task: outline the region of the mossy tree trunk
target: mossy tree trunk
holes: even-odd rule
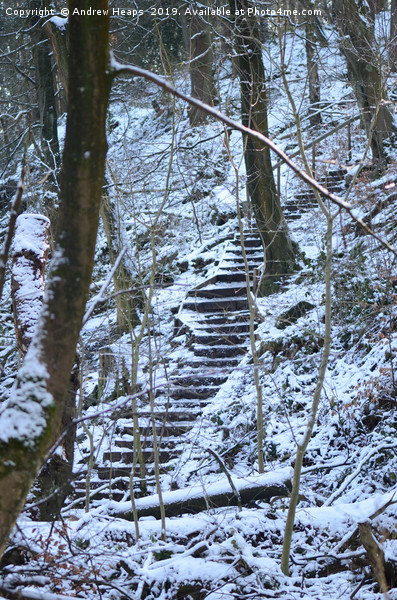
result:
[[[337,28],[341,37],[340,48],[347,62],[348,77],[354,91],[361,114],[362,124],[368,136],[372,135],[371,144],[373,159],[382,167],[386,159],[384,146],[384,142],[395,130],[392,115],[385,101],[387,97],[381,69],[381,57],[376,48],[376,43],[374,25],[367,3],[363,0],[333,0],[333,7],[336,19]]]
[[[264,281],[265,289],[271,281],[290,271],[294,262],[294,251],[283,215],[274,179],[269,148],[250,136],[245,136],[245,160],[248,192],[251,200],[257,225],[265,248],[265,260],[267,277]],[[234,15],[235,23],[234,37],[238,63],[241,93],[242,119],[243,125],[252,128],[268,137],[267,97],[261,46],[256,18],[248,15],[249,4],[247,0],[230,0],[230,5]]]
[[[91,279],[107,148],[105,128],[110,85],[108,43],[109,18],[104,13],[87,16],[73,14],[74,9],[87,10],[91,7],[91,0],[69,0],[70,67],[68,116],[61,179],[60,205],[53,263],[44,300],[44,304],[35,335],[30,345],[10,398],[0,417],[0,555],[4,549],[17,517],[22,509],[28,492],[47,453],[57,439],[62,427],[62,417],[75,357],[75,353]],[[96,9],[108,10],[107,0],[96,0]]]

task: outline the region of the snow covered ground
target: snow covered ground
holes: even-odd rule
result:
[[[283,497],[241,508],[231,506],[165,519],[165,532],[159,520],[144,516],[136,523],[120,518],[126,506],[113,500],[103,500],[87,513],[71,504],[56,523],[41,523],[22,514],[12,540],[20,561],[3,559],[0,587],[23,586],[25,598],[170,599],[229,600],[233,598],[350,599],[365,600],[383,597],[370,574],[368,557],[358,538],[358,524],[368,519],[396,580],[396,446],[396,296],[394,259],[370,237],[363,235],[345,215],[335,213],[334,227],[332,347],[315,430],[306,454],[292,547],[290,578],[280,573],[280,558],[289,499]],[[156,330],[156,358],[159,382],[166,367],[186,354],[183,337],[174,339],[172,308],[180,305],[188,290],[212,275],[215,261],[223,252],[222,238],[238,227],[235,215],[236,179],[225,149],[223,128],[214,121],[193,130],[189,126],[185,107],[177,103],[173,117],[170,100],[160,97],[169,111],[156,118],[150,100],[160,95],[152,84],[145,84],[138,102],[112,103],[111,119],[118,124],[109,135],[109,177],[113,185],[111,194],[119,212],[121,237],[132,272],[140,273],[142,286],[148,286],[152,257],[150,230],[160,206],[161,210],[155,233],[157,261],[169,284],[155,286],[151,327]],[[287,224],[300,249],[300,269],[286,278],[276,293],[256,301],[263,321],[256,330],[265,421],[265,476],[276,480],[294,465],[296,445],[306,426],[318,374],[324,335],[324,271],[325,219],[316,207]],[[165,498],[186,495],[193,485],[205,495],[225,481],[224,473],[205,451],[209,447],[219,454],[235,482],[258,477],[256,438],[256,395],[251,354],[247,354],[200,417],[187,442],[194,443],[202,458],[191,464],[189,443],[181,458],[177,481],[180,491],[169,491],[171,479],[166,473],[162,480]],[[95,446],[102,444],[109,411],[129,401],[118,388],[117,373],[110,374],[98,399],[99,351],[106,347],[114,355],[118,371],[132,369],[131,336],[116,334],[114,305],[110,304],[93,315],[81,334],[85,349],[84,396],[96,400],[83,412]],[[374,183],[364,173],[349,199],[365,217],[381,198],[385,202],[371,221],[377,232],[394,244],[396,200],[388,186],[395,181],[396,156],[391,154],[388,172]],[[337,56],[335,39],[329,30],[331,49],[321,49],[322,93],[329,103],[323,125],[354,114],[353,95],[340,74],[343,66]],[[284,128],[293,118],[283,89],[275,89],[270,107],[270,126],[276,142],[292,151],[297,147],[293,127]],[[295,100],[303,115],[307,104],[305,81],[300,78],[305,59],[303,41],[290,37],[287,41],[289,77]],[[318,146],[316,160],[320,177],[330,165],[346,164],[346,132],[342,130]],[[238,117],[238,81],[231,78],[229,64],[224,62],[220,71],[221,109],[229,105]],[[238,196],[246,211],[245,177],[240,134],[231,133],[229,150],[240,169]],[[93,293],[97,293],[108,273],[104,231],[99,233]],[[313,307],[284,330],[276,327],[279,315],[304,299]],[[283,200],[291,199],[304,187],[285,167],[280,168]],[[146,334],[141,343],[138,380],[143,389],[148,383],[149,340]],[[365,141],[358,126],[352,129],[353,147],[351,166],[362,156]],[[9,360],[0,385],[7,395],[15,363]],[[79,430],[77,460],[88,453],[89,443]],[[269,72],[277,70],[277,46],[268,60]],[[394,588],[389,598],[397,598]]]

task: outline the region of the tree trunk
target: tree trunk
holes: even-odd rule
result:
[[[256,221],[265,249],[265,261],[267,278],[263,279],[264,285],[260,291],[264,293],[269,287],[273,279],[290,272],[294,262],[294,251],[281,208],[274,179],[269,148],[250,136],[245,136],[245,160],[248,192],[252,203]],[[258,32],[255,17],[246,17],[249,4],[247,0],[230,0],[231,9],[235,14],[235,46],[238,58],[241,93],[242,117],[243,125],[253,128],[268,137],[267,97],[264,79],[264,68],[260,43],[258,41]]]
[[[333,5],[336,18],[336,24],[341,36],[340,47],[347,61],[348,76],[357,100],[361,113],[362,123],[368,137],[372,134],[371,147],[374,160],[382,167],[385,161],[384,141],[394,132],[393,118],[385,102],[386,98],[381,69],[381,57],[376,54],[374,25],[370,18],[366,4],[361,0],[333,0]]]
[[[11,277],[11,286],[15,327],[18,347],[22,360],[25,355],[34,333],[42,306],[45,287],[45,268],[50,248],[50,222],[45,216],[37,214],[22,214],[17,219],[13,249],[13,259]],[[69,392],[65,401],[62,420],[62,428],[63,438],[60,445],[42,467],[35,487],[36,491],[35,495],[41,520],[48,520],[58,514],[71,490],[73,467],[75,432],[76,428],[74,424],[76,396],[79,385],[79,360],[72,373]]]
[[[57,129],[57,114],[55,98],[52,68],[52,64],[50,56],[50,47],[42,26],[40,18],[34,13],[42,8],[42,0],[30,0],[30,8],[32,11],[30,19],[30,31],[35,68],[35,76],[41,133],[42,148],[48,164],[51,168],[59,168],[60,157]]]
[[[390,32],[389,55],[389,64],[392,71],[395,72],[397,71],[397,0],[391,0],[390,17]]]
[[[187,25],[189,30],[189,38],[190,46],[189,50],[190,64],[191,95],[212,106],[215,93],[215,88],[212,70],[213,55],[212,50],[212,40],[209,25],[198,15],[186,16]],[[189,121],[192,126],[198,125],[206,121],[207,115],[197,107],[191,106],[189,112]]]
[[[119,294],[115,298],[117,310],[117,324],[120,332],[130,331],[134,327],[140,323],[137,311],[138,305],[142,303],[142,297],[138,298],[138,288],[134,283],[130,272],[122,260],[113,278],[115,292]],[[110,262],[113,266],[122,248],[118,238],[119,227],[116,221],[109,195],[106,190],[103,193],[100,211],[102,222],[107,240]],[[136,287],[136,292],[130,291]],[[123,290],[131,290],[126,292]]]
[[[320,91],[320,84],[317,61],[315,57],[315,49],[316,39],[312,22],[308,20],[305,25],[305,34],[306,38],[305,42],[307,62],[308,80],[309,87],[310,115],[310,125],[313,127],[321,124],[322,122],[320,107],[321,96]]]
[[[107,0],[96,0],[98,12],[93,15],[73,14],[73,10],[86,11],[92,6],[90,0],[69,0],[70,52],[69,107],[62,171],[59,216],[53,263],[45,296],[44,304],[36,331],[18,375],[15,387],[0,417],[0,554],[2,554],[17,517],[22,509],[26,496],[47,453],[57,439],[62,428],[62,419],[75,353],[91,279],[107,148],[106,137],[106,116],[111,80],[109,72]]]
[[[66,29],[62,29],[54,24],[54,22],[47,20],[43,27],[43,29],[50,43],[55,61],[66,102],[68,98],[68,50]]]

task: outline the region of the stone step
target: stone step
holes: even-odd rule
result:
[[[184,308],[187,310],[195,310],[200,313],[231,312],[240,311],[248,308],[248,303],[246,298],[242,297],[238,297],[234,298],[220,298],[216,300],[197,299],[190,301],[184,301]]]
[[[245,249],[245,253],[247,257],[247,258],[249,262],[252,258],[256,258],[257,255],[261,255],[263,257],[264,253],[262,247],[257,247],[253,248],[250,247]],[[235,248],[237,249],[227,251],[224,256],[223,259],[231,257],[241,257],[243,256],[241,248]]]
[[[227,377],[218,374],[212,375],[202,375],[198,373],[193,372],[189,375],[180,376],[172,374],[170,377],[170,381],[175,384],[181,386],[187,387],[192,386],[204,386],[209,385],[218,387],[227,381]]]
[[[128,485],[129,480],[132,467],[132,462],[131,465],[119,466],[110,467],[102,466],[97,469],[98,478],[102,481],[108,481],[114,478],[126,478],[126,484]],[[154,466],[152,465],[145,465],[147,475],[152,475]],[[166,464],[165,465],[161,465],[160,470],[161,473],[167,472],[170,465]],[[139,466],[137,466],[134,474],[137,479],[140,474]],[[139,485],[139,482],[136,482],[135,485]]]
[[[114,477],[112,471],[111,481],[106,483],[106,478],[98,481],[92,481],[90,484],[90,504],[95,505],[96,503],[105,499],[112,499],[119,501],[126,496],[129,498],[129,475],[125,475],[120,477]],[[75,482],[74,486],[75,490],[74,497],[80,498],[81,503],[80,507],[83,507],[85,502],[85,480]],[[134,494],[135,498],[143,497],[139,487],[141,480],[138,472],[134,478]],[[155,489],[155,479],[153,475],[148,475],[145,479],[146,485],[149,493],[154,493]],[[79,504],[75,505],[79,508]]]
[[[233,269],[238,269],[244,272],[245,268],[245,264],[243,256],[225,256],[223,263],[224,268]],[[264,262],[264,257],[263,253],[253,256],[249,257],[248,262],[248,269],[250,273],[262,263]]]
[[[305,201],[299,202],[291,202],[285,205],[284,206],[284,210],[292,211],[297,213],[302,212],[309,209],[318,208],[318,204],[316,200],[312,201],[314,202]]]
[[[304,211],[295,213],[290,213],[286,211],[284,211],[285,217],[286,215],[287,220],[291,221],[292,220],[297,220],[303,217]]]
[[[169,395],[173,400],[177,400],[182,398],[187,399],[206,399],[211,397],[217,393],[219,386],[202,387],[196,386],[182,386],[178,387],[171,387],[169,391]]]
[[[246,253],[248,261],[252,261],[258,257],[263,260],[264,253],[262,248],[247,248]],[[234,257],[239,258],[243,258],[243,256],[240,248],[239,252],[237,249],[234,251],[230,251],[226,252],[223,258],[223,260],[232,258]]]
[[[132,465],[134,460],[134,451],[130,450],[118,450],[110,452],[103,452],[103,462],[122,463],[125,465]],[[162,448],[160,447],[158,451],[158,459],[160,464],[168,463],[171,458],[176,458],[177,454],[174,450],[176,448]],[[152,448],[142,448],[141,451],[146,465],[154,461],[154,454]],[[116,464],[116,468],[124,465]]]
[[[236,311],[233,313],[225,314],[227,313],[221,314],[215,313],[211,314],[201,315],[200,324],[205,325],[206,327],[210,324],[214,324],[218,325],[223,324],[227,324],[244,323],[245,321],[249,321],[249,312],[246,310],[242,311]]]
[[[249,332],[249,321],[247,320],[246,322],[240,323],[231,324],[227,323],[209,323],[198,330],[203,335],[209,334],[214,336],[218,335],[218,336],[222,337],[230,335],[235,335]]]
[[[213,386],[181,386],[170,383],[170,386],[162,386],[156,389],[155,394],[156,406],[164,402],[164,398],[167,406],[171,404],[173,400],[177,400],[181,398],[194,398],[203,399],[211,397],[219,388],[217,385]],[[193,344],[195,340],[191,339],[191,344]],[[193,350],[193,345],[189,348]]]
[[[181,440],[192,428],[192,422],[188,423],[164,424],[158,426],[158,435],[164,443],[171,444]],[[118,448],[124,448],[132,450],[134,447],[134,442],[132,438],[129,434],[125,433],[124,437],[114,440],[114,446]],[[146,442],[149,438],[149,434],[141,427],[141,434]],[[119,435],[123,435],[122,431]]]
[[[209,368],[213,369],[218,368],[230,368],[230,370],[234,367],[238,365],[241,359],[236,357],[216,358],[213,359],[208,357],[198,357],[195,359],[190,359],[186,361],[185,366],[192,367],[196,367],[200,366],[203,368]]]
[[[248,252],[250,249],[254,249],[263,248],[261,239],[259,235],[257,236],[259,237],[249,239],[245,238],[244,241],[244,247]],[[241,244],[240,239],[236,239],[231,242],[231,245],[235,246],[241,250]]]
[[[230,297],[237,296],[237,297],[246,295],[246,286],[237,286],[232,284],[228,286],[224,285],[214,286],[198,289],[200,290],[193,290],[188,293],[188,297],[213,299],[211,298],[226,298]]]
[[[196,410],[187,410],[182,408],[179,410],[174,406],[168,410],[160,411],[156,410],[154,417],[156,422],[161,421],[165,423],[184,422],[192,422],[198,417],[201,412],[200,406],[196,406]],[[140,413],[141,422],[145,419],[151,419],[150,413]],[[148,424],[141,423],[141,428],[142,427],[148,428]],[[129,418],[132,420],[133,416],[131,411],[130,415],[124,418]],[[131,434],[134,432],[131,426]]]
[[[192,339],[196,343],[202,345],[214,346],[221,345],[244,345],[247,341],[247,336],[237,335],[233,332],[233,333],[223,335],[216,331],[215,332],[198,335],[194,335]],[[246,332],[247,328],[243,331]],[[248,330],[249,332],[249,325]]]
[[[216,275],[216,281],[222,283],[228,283],[237,285],[243,283],[245,284],[246,280],[246,276],[245,271],[240,271],[236,272],[234,271],[228,272],[221,272]]]
[[[240,356],[246,354],[247,349],[243,347],[235,345],[209,346],[204,345],[194,345],[194,352],[195,356],[207,357],[210,358],[233,357]]]

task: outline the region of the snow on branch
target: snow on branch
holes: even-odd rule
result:
[[[176,516],[186,513],[194,514],[207,510],[208,506],[214,507],[236,506],[238,502],[236,494],[237,489],[241,504],[248,504],[257,500],[268,500],[276,496],[288,496],[291,488],[292,469],[288,467],[276,471],[254,476],[248,476],[244,478],[233,478],[234,489],[231,488],[228,478],[224,477],[219,481],[205,487],[198,485],[178,490],[163,492],[162,499],[167,517]],[[135,500],[137,516],[153,516],[160,519],[160,503],[158,494],[141,498]],[[106,509],[110,514],[127,519],[134,520],[130,502],[121,502],[109,501],[106,505]]]
[[[42,305],[45,285],[44,272],[50,249],[50,222],[48,218],[39,214],[23,214],[17,217],[15,235],[12,248],[13,257],[11,286],[16,334],[19,349],[24,355],[33,336],[34,331]]]

